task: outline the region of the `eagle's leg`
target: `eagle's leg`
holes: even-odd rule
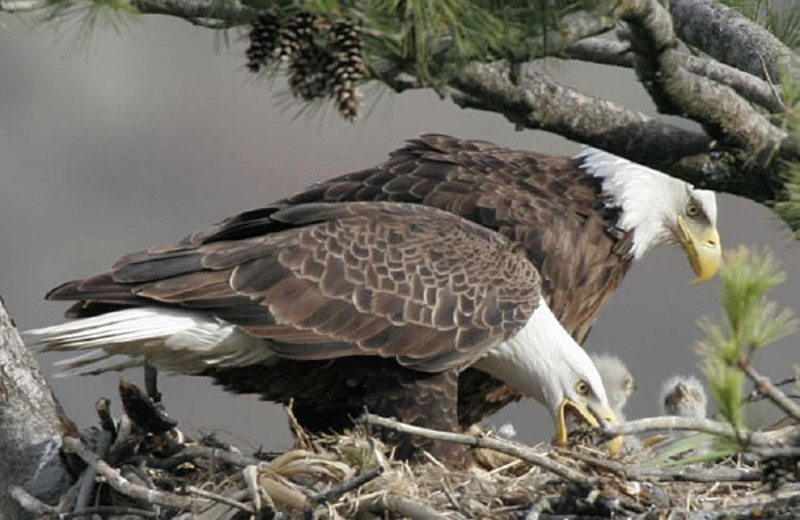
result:
[[[459,432],[457,408],[457,396],[458,374],[453,370],[434,374],[403,370],[397,374],[396,385],[368,395],[365,403],[370,412],[380,415],[391,417],[408,424],[450,432]],[[437,441],[386,430],[375,432],[392,445],[396,446],[396,456],[403,459],[427,460],[422,451],[423,449],[441,461],[451,465],[465,465],[468,450],[466,446],[452,443]]]

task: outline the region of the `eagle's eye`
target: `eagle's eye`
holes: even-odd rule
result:
[[[585,380],[582,380],[578,381],[575,388],[577,393],[582,396],[585,396],[589,394],[590,390],[590,385]]]
[[[691,202],[687,205],[686,210],[686,215],[691,218],[693,218],[699,215],[700,213],[700,209],[698,205],[694,202]]]

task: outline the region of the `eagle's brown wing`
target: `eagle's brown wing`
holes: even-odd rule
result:
[[[282,357],[298,360],[330,359],[352,355],[372,355],[395,359],[403,365],[421,371],[436,372],[467,367],[491,347],[520,330],[538,304],[539,280],[535,267],[504,236],[441,210],[410,204],[386,203],[314,203],[291,206],[269,213],[270,228],[260,227],[262,234],[152,249],[122,257],[110,271],[96,277],[66,284],[50,292],[49,299],[80,300],[77,314],[89,314],[114,306],[161,305],[200,310],[235,324],[253,336],[268,339],[270,348]]]

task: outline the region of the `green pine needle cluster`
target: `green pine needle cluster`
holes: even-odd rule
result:
[[[416,0],[245,0],[241,3],[251,11],[252,20],[225,20],[226,13],[234,13],[232,0],[216,0],[220,27],[231,27],[255,20],[259,14],[268,11],[277,13],[279,19],[288,19],[302,11],[313,14],[319,19],[333,23],[347,19],[359,27],[368,77],[386,79],[402,74],[412,75],[419,86],[443,86],[459,65],[472,60],[486,61],[499,59],[526,60],[557,51],[564,42],[558,41],[563,29],[560,22],[565,15],[576,13],[588,13],[600,18],[612,9],[615,0]],[[101,18],[98,14],[116,13],[118,17],[107,17],[115,28],[119,26],[120,15],[136,12],[135,3],[129,0],[54,0],[45,21],[57,24],[67,19],[74,21],[82,14],[84,19],[78,22],[80,37],[89,41]]]
[[[571,13],[610,10],[610,0],[463,0],[315,0],[303,3],[303,8],[322,18],[333,19],[347,18],[357,22],[362,32],[364,54],[369,76],[382,79],[404,73],[413,76],[420,86],[438,86],[446,83],[449,74],[461,64],[471,60],[526,59],[543,55],[548,44],[547,34],[558,34],[560,18]],[[554,50],[558,42],[549,41],[550,50]]]
[[[697,350],[702,359],[702,367],[722,416],[735,427],[742,427],[744,418],[743,408],[745,376],[741,369],[742,364],[749,363],[757,350],[797,330],[797,322],[789,310],[778,310],[776,304],[767,300],[767,293],[785,280],[785,274],[781,272],[775,255],[769,250],[755,251],[743,247],[726,253],[724,265],[721,270],[723,318],[719,320],[705,318],[699,323],[707,337],[698,343]]]
[[[130,22],[136,19],[138,12],[128,0],[93,0],[89,1],[75,0],[56,0],[49,5],[39,23],[54,25],[57,29],[73,36],[73,47],[76,52],[84,51],[89,49],[98,29],[105,28],[110,28],[117,33],[121,33]]]

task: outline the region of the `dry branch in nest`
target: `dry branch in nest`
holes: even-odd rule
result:
[[[111,519],[151,518],[208,519],[279,519],[408,518],[414,520],[485,518],[500,519],[533,518],[541,520],[560,518],[664,518],[674,515],[684,518],[748,518],[752,515],[796,515],[800,513],[800,485],[792,481],[800,450],[784,442],[761,443],[753,453],[706,464],[652,466],[639,452],[615,461],[594,447],[555,448],[545,445],[527,446],[488,434],[455,434],[415,427],[366,413],[354,431],[347,435],[312,438],[305,431],[294,432],[304,445],[274,456],[251,456],[209,438],[187,439],[159,403],[128,380],[120,383],[124,414],[114,419],[106,399],[96,403],[101,426],[83,434],[82,438],[64,437],[63,452],[75,472],[75,483],[56,506],[44,504],[17,487],[9,491],[19,506],[42,518],[76,518],[96,515]],[[449,469],[431,457],[430,463],[413,465],[393,459],[387,447],[365,433],[370,425],[472,447],[474,463],[469,469]]]

